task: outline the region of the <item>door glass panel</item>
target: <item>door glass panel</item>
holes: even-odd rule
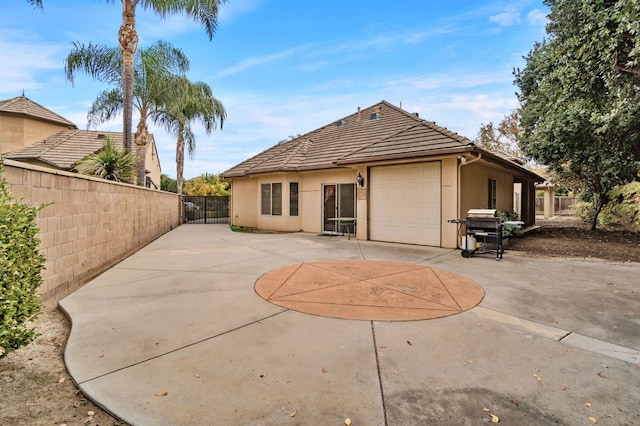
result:
[[[336,217],[336,185],[323,185],[323,231],[335,231],[336,223],[337,222],[329,220]]]
[[[339,199],[338,216],[345,218],[355,218],[355,184],[339,184]]]

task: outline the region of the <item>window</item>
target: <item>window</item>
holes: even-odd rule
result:
[[[266,215],[282,215],[282,183],[269,183],[261,185],[261,214]]]
[[[299,202],[299,186],[298,182],[290,182],[289,201],[289,216],[298,216]]]
[[[488,208],[491,209],[496,209],[497,201],[497,183],[496,179],[492,178],[489,178],[488,183]]]

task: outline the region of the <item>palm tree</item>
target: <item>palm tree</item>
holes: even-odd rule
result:
[[[163,18],[169,15],[184,14],[203,25],[210,41],[217,27],[218,6],[227,0],[122,0],[123,10],[122,14],[123,22],[119,30],[118,37],[121,53],[123,58],[122,69],[123,117],[123,133],[125,148],[131,152],[132,144],[132,121],[135,75],[134,57],[137,49],[138,37],[135,27],[135,17],[136,7],[139,5],[145,9],[151,10]]]
[[[135,58],[135,78],[133,106],[141,115],[134,136],[136,148],[136,181],[138,185],[144,185],[145,169],[145,159],[148,135],[147,118],[153,117],[164,110],[167,97],[175,92],[172,85],[180,83],[189,67],[189,60],[181,50],[164,41],[158,41],[148,48],[139,50]],[[68,80],[73,81],[76,72],[83,71],[100,81],[117,87],[99,93],[88,114],[88,128],[96,125],[113,119],[120,111],[124,111],[126,107],[122,90],[122,67],[123,57],[118,48],[90,44],[86,46],[75,42],[74,48],[68,55],[65,65],[65,72]],[[125,151],[131,152],[131,148],[125,146]]]
[[[103,147],[99,152],[90,155],[76,163],[75,168],[79,173],[113,181],[130,183],[135,159],[133,154],[117,149],[113,141],[109,138],[107,138]]]
[[[164,126],[168,132],[173,134],[177,137],[176,148],[177,186],[178,194],[182,194],[185,143],[191,159],[194,155],[196,147],[195,136],[191,128],[191,122],[200,121],[208,135],[216,128],[219,120],[221,130],[226,116],[226,112],[222,103],[214,97],[211,89],[206,83],[200,82],[191,83],[186,77],[180,77],[174,84],[167,100],[165,111],[157,116],[155,122]]]
[[[122,12],[123,22],[118,33],[118,38],[121,54],[123,59],[121,65],[121,79],[123,99],[123,134],[125,151],[132,152],[132,122],[134,95],[135,73],[135,54],[137,50],[138,36],[135,27],[135,17],[136,7],[139,5],[145,9],[151,10],[157,14],[163,19],[167,16],[179,14],[185,14],[193,20],[202,24],[210,40],[212,39],[218,24],[218,10],[220,5],[226,2],[226,0],[122,0]],[[42,0],[26,0],[35,7],[43,9]]]

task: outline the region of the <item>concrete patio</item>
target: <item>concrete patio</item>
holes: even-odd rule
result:
[[[499,263],[492,255],[463,259],[460,251],[303,234],[248,234],[231,232],[226,225],[183,225],[168,233],[64,299],[60,304],[73,323],[64,356],[70,374],[85,394],[114,415],[135,425],[344,425],[347,418],[354,425],[396,425],[419,424],[458,425],[490,424],[494,415],[503,424],[636,424],[640,423],[640,265],[593,260],[532,257],[507,250]],[[443,318],[413,321],[353,320],[308,314],[267,302],[254,289],[255,282],[267,272],[297,264],[346,260],[399,262],[457,274],[480,285],[485,295],[477,307]]]

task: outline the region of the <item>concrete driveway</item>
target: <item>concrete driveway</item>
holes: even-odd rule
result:
[[[115,416],[137,425],[344,425],[348,418],[352,425],[401,425],[424,424],[452,425],[505,424],[628,425],[640,423],[640,265],[588,260],[532,257],[507,250],[499,263],[490,255],[464,259],[459,251],[302,234],[248,234],[231,232],[226,225],[184,225],[168,233],[64,299],[60,304],[73,323],[64,358],[70,373],[84,393]],[[397,322],[339,319],[297,312],[264,301],[254,290],[255,281],[268,271],[298,263],[351,259],[405,262],[460,274],[480,284],[486,295],[477,307],[447,318]]]

